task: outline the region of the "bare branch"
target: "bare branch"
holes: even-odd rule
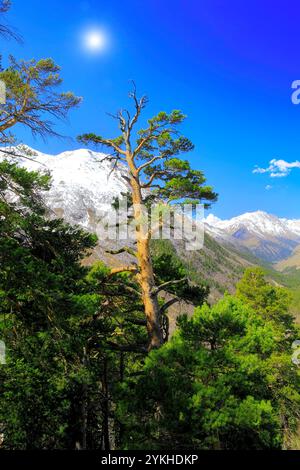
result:
[[[126,152],[122,149],[110,139],[104,139],[100,137],[94,136],[92,140],[93,140],[94,143],[99,144],[105,145],[105,146],[113,148],[117,153],[122,155],[126,155]]]
[[[8,39],[12,38],[16,40],[17,42],[22,43],[22,38],[20,34],[16,31],[16,29],[6,24],[3,24],[2,19],[1,17],[0,31],[0,35]],[[0,0],[0,16],[7,13],[10,8],[11,4],[10,0]]]
[[[130,178],[129,177],[125,175],[121,175],[122,178],[126,180],[124,181],[127,181],[127,183],[130,183]]]
[[[160,156],[156,156],[151,159],[138,167],[137,170],[138,174],[139,173],[145,168],[149,166],[155,162],[155,161],[160,160],[164,158],[163,156],[159,155]]]
[[[123,288],[129,292],[139,297],[143,297],[142,296],[141,292],[140,292],[136,289],[132,287],[125,284],[122,284]]]
[[[0,153],[3,153],[11,157],[23,158],[38,164],[43,166],[47,169],[47,165],[26,155],[22,154],[15,153],[15,149],[11,150],[9,150],[3,147],[0,148]],[[16,148],[17,150],[17,147]]]
[[[178,297],[174,297],[163,305],[160,309],[160,313],[161,315],[167,310],[174,304],[183,300]]]
[[[112,268],[109,275],[111,276],[117,274],[119,274],[125,272],[129,272],[136,273],[136,275],[139,271],[138,267],[135,265],[128,265],[130,266],[125,266],[116,268]]]
[[[120,254],[126,252],[131,255],[136,257],[137,255],[137,254],[134,250],[129,247],[124,247],[118,250],[106,250],[106,254],[107,253],[115,255]]]
[[[159,286],[154,290],[154,294],[158,294],[160,291],[165,290],[165,288],[170,286],[179,284],[187,281],[188,280],[186,277],[178,280],[174,280],[168,281],[164,283]]]
[[[118,162],[120,161],[125,163],[126,161],[127,160],[116,153],[111,153],[113,154],[107,154],[101,161],[101,162],[106,161],[113,161],[117,160]]]
[[[143,96],[138,100],[137,96],[137,92],[136,85],[133,79],[131,81],[133,89],[129,94],[129,98],[130,98],[134,101],[135,109],[136,110],[134,115],[132,119],[130,119],[130,115],[127,111],[128,121],[128,131],[130,132],[136,123],[137,122],[142,110],[144,109],[148,102],[148,100],[147,96]]]
[[[155,178],[161,174],[165,174],[165,172],[163,171],[157,171],[153,173],[149,179],[147,183],[141,185],[141,187],[142,189],[149,188],[152,184]],[[159,186],[158,186],[159,188],[161,187]]]

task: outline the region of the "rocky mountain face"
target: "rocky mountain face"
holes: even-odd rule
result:
[[[172,242],[173,248],[188,270],[190,279],[197,284],[207,284],[210,289],[209,302],[214,304],[226,291],[234,294],[235,286],[247,266],[262,264],[258,258],[278,263],[274,266],[277,271],[266,265],[269,279],[277,284],[286,285],[290,275],[285,272],[300,266],[300,221],[282,219],[259,211],[242,215],[229,220],[222,220],[210,215],[204,221],[205,233],[203,249],[196,251],[186,251],[183,241]],[[114,163],[104,154],[85,149],[64,152],[57,155],[50,155],[29,149],[16,148],[8,150],[15,155],[8,157],[7,150],[3,153],[0,149],[0,158],[6,158],[32,171],[46,172],[52,176],[51,189],[42,195],[51,216],[64,218],[68,223],[78,225],[89,231],[97,233],[99,223],[108,213],[108,221],[112,218],[111,202],[119,195],[128,191],[126,180],[127,170],[122,164],[115,168]],[[115,267],[132,262],[132,256],[125,253],[118,255],[109,254],[108,250],[120,248],[131,243],[119,241],[102,239],[98,233],[99,243],[90,256],[85,259],[84,263],[89,265],[100,259],[110,266]],[[174,331],[178,315],[184,313],[191,315],[194,310],[194,305],[185,302],[181,302],[172,306],[169,310],[170,331]],[[292,287],[296,285],[295,293],[299,285],[298,278],[292,273]],[[299,310],[299,303],[296,297],[294,312],[297,317]],[[284,274],[278,273],[284,270]]]
[[[40,171],[50,173],[53,181],[50,190],[44,194],[45,203],[53,215],[64,218],[67,222],[78,225],[90,231],[95,232],[98,224],[111,209],[111,204],[114,198],[128,190],[126,179],[127,171],[125,166],[121,165],[115,166],[113,161],[109,160],[105,154],[85,149],[64,152],[57,155],[49,155],[27,148],[9,149],[15,155],[9,158],[7,153],[0,153],[0,158],[8,158],[31,171]],[[223,283],[229,272],[237,272],[244,266],[249,254],[268,262],[279,262],[293,255],[293,251],[298,249],[300,242],[300,220],[294,220],[282,219],[258,210],[257,212],[247,213],[229,220],[222,220],[210,214],[205,220],[206,236],[206,246],[197,263],[201,272],[201,264],[207,266],[207,272],[213,268],[216,283],[222,288],[227,289],[227,283]],[[90,261],[100,258],[111,264],[123,262],[122,259],[107,255],[106,250],[109,245],[119,246],[118,242],[102,242]],[[227,265],[226,270],[222,263]],[[191,258],[197,259],[198,255]]]
[[[97,223],[110,207],[113,199],[123,192],[127,192],[126,180],[122,177],[126,174],[126,168],[121,165],[114,167],[114,162],[107,159],[107,155],[85,149],[64,152],[57,155],[48,155],[25,147],[26,153],[20,148],[15,148],[10,151],[16,155],[8,158],[30,171],[37,171],[49,173],[52,179],[51,189],[43,194],[47,207],[58,216],[64,218],[67,222],[78,225],[89,230],[94,231]],[[9,156],[2,153],[2,158]]]
[[[267,262],[275,263],[290,257],[300,244],[300,220],[291,220],[279,218],[262,211],[258,211],[244,214],[229,220],[222,220],[210,214],[206,219],[206,229],[208,233],[220,242],[234,245],[238,249],[245,250],[251,253],[257,257]]]
[[[96,233],[100,222],[108,215],[113,201],[119,194],[129,191],[124,177],[128,172],[122,164],[115,167],[114,162],[107,158],[105,154],[85,149],[64,152],[57,155],[49,155],[24,146],[8,149],[4,152],[0,151],[0,158],[5,158],[25,168],[29,171],[38,171],[51,175],[51,186],[49,191],[44,192],[43,198],[51,216],[62,218],[72,225],[77,225],[91,232]],[[112,247],[110,241],[102,240],[96,250],[86,262],[90,263],[100,258],[114,267],[124,262],[124,256],[117,257],[107,254],[106,250]],[[114,248],[120,248],[119,242],[115,242]]]

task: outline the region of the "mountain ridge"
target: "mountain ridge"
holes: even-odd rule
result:
[[[246,249],[259,258],[267,262],[276,263],[281,261],[289,257],[300,243],[300,220],[280,218],[274,215],[259,210],[254,212],[247,212],[241,215],[228,220],[222,220],[211,214],[205,219],[206,229],[210,235],[219,241],[236,245],[241,249]]]
[[[128,190],[126,181],[123,177],[126,173],[126,168],[122,165],[115,169],[113,162],[108,160],[105,154],[85,149],[63,152],[56,155],[45,154],[26,147],[11,150],[18,156],[10,156],[0,151],[0,158],[5,158],[22,166],[31,171],[42,171],[52,175],[52,186],[43,195],[51,216],[63,218],[70,224],[75,224],[94,233],[98,221],[103,215],[116,196]],[[193,281],[200,284],[208,284],[210,288],[209,302],[214,302],[227,291],[233,293],[237,282],[242,276],[244,270],[247,266],[262,265],[267,272],[269,279],[280,285],[287,285],[292,282],[291,289],[298,290],[298,272],[293,271],[291,279],[286,275],[274,270],[278,265],[271,266],[267,260],[261,261],[256,257],[256,250],[249,247],[249,239],[246,244],[219,225],[221,220],[209,215],[205,220],[205,242],[202,250],[190,252],[186,252],[179,242],[175,248],[178,255],[188,268]],[[127,253],[116,256],[107,253],[113,246],[116,250],[121,246],[121,242],[100,240],[93,253],[84,260],[84,264],[91,264],[98,260],[102,260],[110,266],[117,266],[132,260]],[[287,230],[293,229],[299,222],[270,216],[272,221],[281,220],[280,224],[285,224]],[[287,251],[288,257],[292,251],[291,243],[299,246],[295,240],[281,241],[276,236],[275,245],[279,243],[282,252],[282,244],[287,243]],[[234,219],[235,224],[240,217],[244,221],[252,217],[254,213],[247,213]],[[182,305],[182,312],[176,310],[173,316],[174,324],[177,314],[188,310],[188,305]],[[257,240],[254,236],[253,243],[262,243],[264,236],[261,232]],[[270,215],[258,210],[255,214],[264,217]],[[296,301],[295,313],[297,314],[300,301]],[[272,240],[266,240],[269,250]],[[276,245],[274,250],[280,248]]]
[[[90,231],[95,232],[98,223],[105,215],[113,200],[120,194],[128,191],[128,185],[126,181],[127,169],[122,163],[116,167],[114,163],[106,154],[90,150],[86,148],[62,152],[56,155],[46,154],[25,146],[6,149],[16,156],[10,156],[0,150],[0,156],[15,162],[29,170],[46,172],[50,174],[52,178],[51,189],[44,194],[46,204],[55,216],[64,218],[69,223],[78,225]],[[254,212],[248,212],[228,220],[222,220],[210,214],[204,219],[206,234],[214,239],[222,245],[259,258],[266,262],[277,263],[289,258],[300,243],[300,220],[283,218],[259,210]]]

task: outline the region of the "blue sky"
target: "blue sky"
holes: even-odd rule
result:
[[[154,0],[148,1],[126,0],[89,0],[85,1],[57,0],[13,0],[13,7],[9,15],[9,22],[19,29],[25,39],[23,45],[2,41],[3,63],[9,53],[23,59],[51,57],[61,65],[65,88],[85,98],[80,108],[72,112],[68,124],[58,124],[58,131],[72,138],[67,140],[51,139],[45,143],[20,130],[19,137],[28,144],[42,151],[53,153],[79,147],[75,139],[78,134],[91,131],[114,137],[115,123],[105,114],[126,106],[130,79],[134,79],[140,92],[148,94],[150,101],[145,117],[149,117],[161,110],[182,109],[188,118],[182,130],[195,143],[195,151],[188,156],[193,166],[204,171],[208,181],[219,194],[219,200],[211,212],[224,219],[248,211],[261,209],[283,217],[300,218],[300,168],[295,165],[280,176],[268,169],[272,159],[292,163],[300,160],[300,107],[291,103],[291,83],[300,77],[300,4],[293,0],[250,0]],[[97,55],[83,52],[81,45],[82,31],[96,27],[104,31],[108,39],[106,49]],[[252,173],[256,165],[262,171]]]

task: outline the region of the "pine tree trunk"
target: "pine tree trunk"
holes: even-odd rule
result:
[[[142,298],[144,306],[149,340],[148,348],[149,350],[160,347],[163,343],[163,339],[160,324],[160,316],[159,305],[157,295],[155,292],[155,285],[153,269],[150,251],[150,236],[148,227],[143,220],[142,206],[142,197],[140,185],[138,178],[134,177],[131,179],[132,197],[134,208],[134,218],[137,223],[141,222],[136,229],[137,249],[137,258],[139,270],[138,280],[142,291]]]
[[[159,306],[157,296],[154,292],[155,287],[152,264],[150,254],[149,240],[140,240],[137,242],[138,262],[140,271],[139,274],[139,280],[142,292],[142,296],[147,324],[147,328],[149,339],[148,349],[159,348],[163,343],[160,325],[160,321]]]

